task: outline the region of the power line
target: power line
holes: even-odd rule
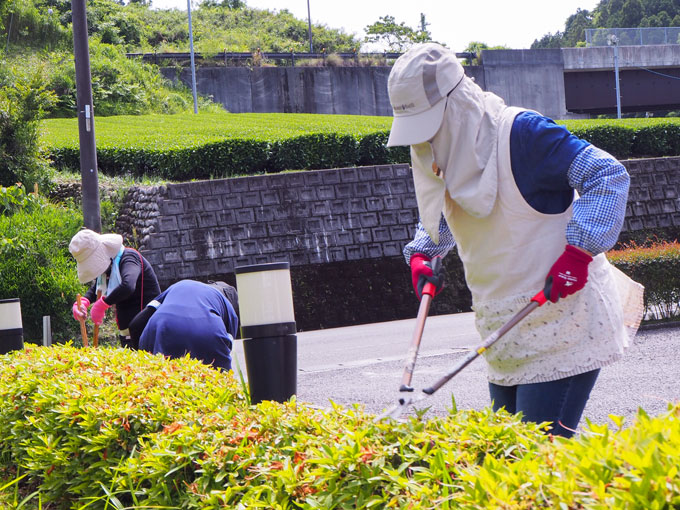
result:
[[[668,78],[679,80],[680,80],[680,77],[670,75],[658,72],[644,67],[638,66],[632,66],[634,67],[651,73],[654,74]]]

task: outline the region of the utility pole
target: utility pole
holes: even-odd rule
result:
[[[610,35],[608,43],[613,46],[614,52],[615,81],[616,100],[617,106],[617,118],[621,120],[621,111],[620,90],[619,75],[618,52],[618,37],[615,35]]]
[[[97,162],[90,63],[85,0],[71,0],[75,66],[80,152],[80,162],[82,185],[82,200],[84,227],[101,233],[101,225]]]
[[[191,66],[192,86],[193,104],[194,110],[194,114],[198,114],[197,99],[196,79],[195,68],[194,52],[193,37],[192,22],[191,13],[191,0],[187,0],[188,14],[188,20],[190,43],[190,62]]]
[[[313,53],[312,32],[310,8],[309,0],[307,0],[308,14],[308,23],[309,43],[309,53]]]

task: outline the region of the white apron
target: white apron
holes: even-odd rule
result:
[[[499,328],[530,301],[533,296],[542,289],[549,269],[562,253],[566,245],[565,228],[572,215],[572,207],[560,214],[544,214],[536,211],[525,201],[515,183],[510,161],[510,133],[514,119],[523,109],[507,107],[501,115],[497,141],[498,193],[492,212],[484,217],[473,217],[446,194],[444,208],[445,218],[455,238],[459,255],[464,265],[467,284],[472,294],[477,328],[483,339]],[[620,358],[636,331],[642,316],[642,287],[611,266],[604,254],[599,254],[590,262],[588,282],[582,290],[554,304],[549,302],[537,309],[506,335],[485,354],[488,365],[490,381],[501,386],[551,381],[601,368]]]

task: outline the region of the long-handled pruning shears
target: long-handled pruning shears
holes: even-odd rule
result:
[[[414,388],[410,385],[421,341],[425,323],[432,300],[437,290],[435,285],[427,281],[423,287],[419,309],[416,321],[416,325],[407,355],[403,374],[401,384],[399,391],[404,392],[412,392]],[[433,274],[438,274],[441,270],[442,261],[440,257],[434,257],[431,262]]]
[[[376,422],[388,417],[397,418],[409,407],[421,401],[434,393],[459,373],[473,361],[498,341],[504,335],[537,308],[543,305],[548,300],[545,290],[542,290],[534,296],[528,304],[499,329],[490,335],[479,345],[475,348],[456,364],[457,365],[432,385],[422,390],[422,394],[405,398],[400,398],[397,404],[388,409],[376,418]],[[400,390],[403,391],[412,391],[412,387],[410,390]],[[415,363],[415,357],[412,362]]]
[[[107,279],[106,274],[102,274],[97,278],[96,295],[97,299],[100,299],[103,294],[107,291]],[[95,324],[93,334],[93,346],[98,348],[99,327],[101,326],[99,324]]]

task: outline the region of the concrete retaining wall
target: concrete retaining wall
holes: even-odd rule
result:
[[[214,101],[223,105],[226,110],[235,113],[253,112],[339,114],[383,116],[392,116],[387,89],[387,81],[391,67],[254,67],[199,67],[196,71],[197,90],[200,94],[212,96]],[[568,117],[564,99],[563,66],[560,50],[496,50],[483,52],[484,66],[465,66],[465,72],[483,89],[496,93],[510,105],[530,108],[556,119]],[[189,87],[191,83],[190,69],[182,69],[178,75],[174,68],[165,68],[160,71],[169,79],[179,79]]]
[[[390,67],[212,67],[199,67],[196,72],[198,93],[213,96],[214,100],[233,113],[254,112],[283,112],[391,116],[392,112],[387,95],[387,83]],[[613,49],[608,47],[529,50],[485,50],[481,52],[482,66],[466,66],[465,70],[483,89],[496,93],[510,105],[533,109],[555,119],[577,118],[583,116],[566,110],[564,74],[591,71],[613,70]],[[662,45],[658,46],[619,46],[619,63],[622,69],[657,68],[678,68],[680,64],[680,45]],[[190,69],[183,69],[178,76],[175,69],[167,68],[161,72],[170,79],[179,79],[187,85],[191,84]]]
[[[313,171],[132,188],[118,217],[117,231],[124,234],[127,243],[136,244],[153,264],[163,288],[180,279],[223,280],[235,285],[234,266],[286,260],[291,264],[296,320],[300,331],[410,318],[416,316],[417,304],[411,288],[410,273],[401,254],[402,248],[412,237],[417,219],[417,208],[410,171],[407,165],[395,165]],[[632,180],[622,241],[643,241],[649,234],[677,236],[680,232],[680,157],[624,161]],[[455,252],[446,257],[447,286],[433,303],[431,313],[435,315],[470,310],[471,302],[460,261]]]
[[[387,79],[390,67],[325,67],[321,68],[305,67],[216,67],[212,68],[198,68],[196,72],[197,91],[201,94],[213,96],[214,101],[222,104],[226,110],[234,113],[255,112],[342,114],[381,116],[391,116],[392,112],[387,93]],[[186,84],[191,84],[190,69],[183,69],[178,78]],[[177,78],[175,69],[162,69],[162,74],[171,79]]]
[[[300,172],[174,184],[160,187],[136,187],[131,190],[119,218],[119,230],[129,238],[136,233],[142,251],[154,265],[160,279],[165,285],[183,278],[207,279],[231,274],[237,265],[287,261],[293,266],[300,266],[401,256],[402,247],[411,239],[417,219],[417,208],[410,170],[407,164]],[[680,227],[680,157],[624,161],[632,180],[624,231],[630,233],[647,229]]]
[[[623,233],[624,237],[631,237],[637,232],[656,229],[680,229],[680,157],[673,158],[660,158],[631,160],[623,162],[631,176],[631,183],[625,223]]]
[[[402,246],[412,237],[417,219],[415,195],[408,165],[389,165],[258,176],[186,183],[132,190],[126,207],[121,214],[120,229],[129,234],[133,226],[141,238],[141,249],[153,265],[160,280],[166,284],[182,278],[212,278],[234,272],[234,266],[283,261],[295,266],[385,257],[400,257]],[[147,218],[134,218],[141,211]]]

